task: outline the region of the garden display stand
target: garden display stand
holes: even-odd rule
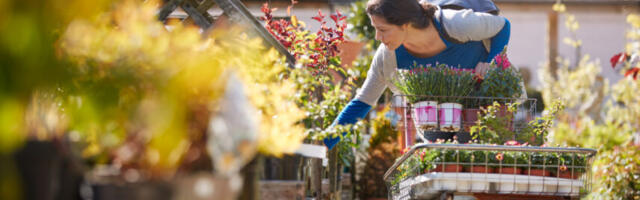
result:
[[[552,176],[539,176],[529,173],[527,169],[533,169],[538,167],[552,171],[558,171],[560,163],[541,165],[531,162],[531,157],[538,154],[563,155],[572,155],[589,160],[597,153],[594,149],[517,146],[462,144],[430,144],[422,143],[414,146],[394,163],[384,175],[384,179],[389,189],[389,199],[435,199],[443,196],[462,195],[474,196],[479,199],[483,199],[499,197],[509,197],[509,199],[537,199],[578,198],[586,194],[590,190],[591,186],[589,178],[590,166],[589,162],[580,163],[574,162],[563,164],[573,175],[564,179],[558,172]],[[443,160],[437,160],[431,163],[437,167],[431,170],[424,170],[420,167],[422,163],[416,161],[420,156],[420,151],[453,151],[458,152],[465,151],[498,152],[521,152],[529,155],[529,162],[508,164],[486,162],[482,163],[477,163],[466,161],[458,154],[454,162],[442,162]],[[520,173],[510,171],[506,173],[474,172],[469,172],[472,166],[492,167],[497,170],[515,166],[526,169]],[[452,165],[463,166],[464,170],[451,172],[438,166]]]

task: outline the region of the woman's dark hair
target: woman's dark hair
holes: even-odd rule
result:
[[[405,24],[410,23],[416,28],[422,29],[426,28],[430,25],[437,7],[427,2],[418,2],[418,0],[370,0],[367,4],[367,13],[370,15],[375,15],[383,17],[388,23],[400,26]]]

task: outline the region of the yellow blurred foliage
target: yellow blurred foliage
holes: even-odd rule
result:
[[[565,4],[564,4],[559,1],[557,2],[552,6],[552,10],[553,10],[560,13],[566,12],[566,8]]]
[[[59,42],[59,47],[65,58],[74,62],[73,69],[78,75],[73,84],[82,89],[84,84],[115,84],[118,95],[114,108],[108,109],[90,95],[74,95],[71,99],[80,98],[67,106],[73,111],[77,111],[71,118],[71,129],[80,133],[90,144],[85,152],[85,156],[92,156],[118,146],[105,143],[105,136],[118,144],[127,140],[127,133],[133,133],[148,144],[145,151],[138,154],[147,159],[142,159],[154,174],[169,175],[176,169],[194,137],[208,128],[196,122],[208,117],[225,88],[227,71],[236,71],[244,82],[246,91],[252,104],[260,111],[259,138],[258,149],[265,154],[276,155],[293,152],[304,139],[303,128],[296,124],[302,117],[302,112],[290,98],[295,92],[292,82],[279,76],[285,69],[276,51],[265,49],[261,40],[244,35],[241,28],[215,30],[209,35],[202,35],[197,27],[185,26],[180,23],[163,24],[156,19],[157,3],[151,2],[124,1],[111,11],[92,19],[79,19],[71,22]]]
[[[24,115],[24,109],[21,104],[14,100],[10,99],[0,99],[0,154],[9,153],[11,152],[21,144],[25,136],[22,132],[23,132],[22,120]]]

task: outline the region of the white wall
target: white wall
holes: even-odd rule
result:
[[[507,18],[511,24],[511,36],[508,49],[509,60],[516,66],[528,68],[533,73],[535,73],[536,69],[543,64],[547,56],[546,33],[547,35],[546,20],[546,13],[530,11],[503,10],[501,14]],[[532,73],[532,83],[529,85],[534,85],[538,84],[537,78]]]
[[[580,25],[576,35],[578,39],[582,40],[582,55],[589,54],[592,60],[599,60],[602,67],[602,75],[613,82],[618,80],[622,77],[610,67],[609,60],[611,56],[624,50],[626,40],[625,36],[627,28],[626,17],[633,9],[629,7],[600,5],[585,5],[577,6],[567,5],[568,13],[575,15]],[[540,86],[537,73],[538,69],[546,63],[548,51],[547,44],[548,31],[547,26],[547,16],[550,6],[537,5],[525,6],[506,5],[502,7],[502,15],[509,19],[512,26],[511,38],[508,51],[510,59],[515,66],[528,68],[532,73],[530,86],[536,87]],[[563,42],[564,38],[570,36],[568,30],[565,25],[566,15],[560,14],[558,23],[559,39],[558,50],[558,56],[571,59],[571,63],[575,63],[575,49]]]

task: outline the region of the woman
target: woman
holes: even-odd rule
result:
[[[387,87],[394,93],[399,94],[398,90],[392,83],[392,78],[397,69],[408,69],[415,63],[434,66],[439,63],[466,69],[474,69],[481,77],[488,70],[489,64],[494,57],[499,54],[508,43],[510,32],[510,24],[504,17],[467,10],[457,10],[441,9],[431,4],[414,0],[370,0],[367,5],[367,12],[376,31],[376,39],[382,42],[376,52],[362,88],[358,92],[355,97],[342,111],[334,122],[342,125],[355,123],[359,119],[364,118],[371,108],[377,101]],[[338,142],[340,138],[333,138],[323,141],[330,149]],[[484,45],[482,40],[489,40],[490,44]]]

